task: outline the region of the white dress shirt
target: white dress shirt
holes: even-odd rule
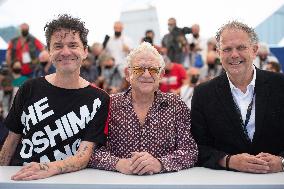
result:
[[[232,93],[233,99],[241,112],[243,122],[245,122],[247,113],[248,107],[253,97],[254,90],[255,86],[256,74],[256,70],[254,66],[253,67],[253,78],[247,87],[246,93],[243,93],[239,88],[235,87],[231,81],[230,80],[228,75],[227,75],[229,82],[230,88]],[[250,140],[252,141],[255,130],[255,98],[257,97],[254,97],[252,109],[250,118],[248,123],[246,127]]]

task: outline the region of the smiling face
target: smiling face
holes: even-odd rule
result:
[[[78,73],[80,72],[80,67],[83,61],[87,56],[88,52],[86,47],[85,49],[82,42],[80,39],[79,33],[68,29],[61,29],[58,31],[54,32],[52,36],[51,35],[50,48],[49,53],[51,62],[53,63],[56,68],[56,72],[59,73],[65,74]]]
[[[131,85],[133,90],[137,93],[144,94],[152,94],[158,89],[160,80],[162,76],[161,75],[161,69],[159,69],[161,66],[158,58],[152,52],[148,51],[144,51],[139,53],[133,58],[133,59],[130,67],[127,72],[126,77],[127,81],[129,81]],[[140,72],[143,67],[145,71]],[[149,68],[147,69],[144,68]]]
[[[253,44],[250,39],[247,33],[239,29],[225,29],[222,33],[220,37],[220,46],[218,50],[218,54],[219,54],[222,65],[231,79],[237,79],[250,77],[250,76],[253,71],[253,66],[252,68],[253,61],[256,56],[258,47],[257,44]]]

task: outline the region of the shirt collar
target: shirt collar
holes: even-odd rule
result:
[[[155,93],[155,95],[153,105],[154,107],[158,107],[159,106],[165,102],[166,102],[166,99],[163,94],[160,90],[157,90]],[[124,106],[126,106],[132,104],[132,88],[130,87],[124,92],[123,97],[124,95],[124,101],[120,103]]]
[[[253,78],[249,84],[247,85],[250,86],[254,87],[255,86],[256,76],[256,69],[254,65],[253,68]],[[231,82],[227,72],[226,71],[226,75],[228,79],[230,87],[231,90],[235,90],[239,88],[235,87],[233,83]]]

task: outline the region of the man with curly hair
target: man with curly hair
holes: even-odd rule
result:
[[[77,19],[65,14],[45,25],[45,35],[50,59],[56,68],[56,73],[28,81],[20,88],[16,96],[12,107],[5,121],[5,125],[9,130],[9,134],[0,153],[0,165],[24,165],[24,167],[11,177],[14,180],[31,180],[44,178],[59,174],[76,171],[85,168],[96,145],[97,144],[104,144],[110,98],[107,93],[99,89],[94,87],[87,81],[80,77],[80,68],[83,61],[87,56],[87,37],[88,31],[85,27],[85,23]]]

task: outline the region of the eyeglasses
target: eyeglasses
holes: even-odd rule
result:
[[[146,70],[147,69],[151,76],[153,76],[159,74],[160,72],[161,67],[145,67],[135,66],[133,67],[129,67],[134,73],[135,74],[138,76],[140,76],[144,74]]]

